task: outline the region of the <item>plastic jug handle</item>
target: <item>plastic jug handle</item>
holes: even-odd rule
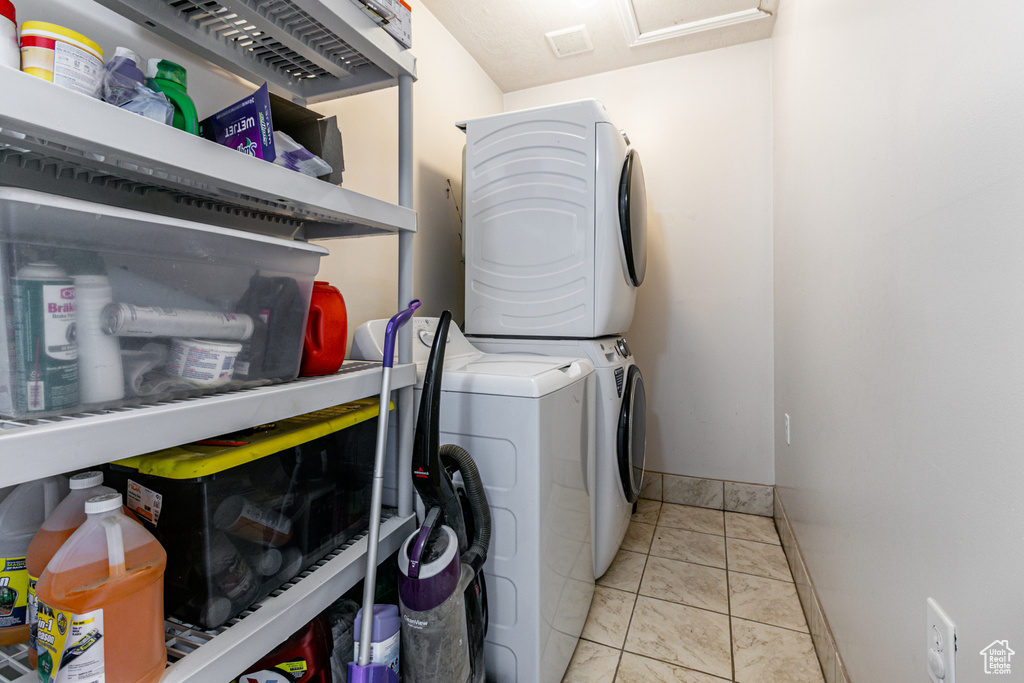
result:
[[[311,308],[310,312],[311,320],[307,329],[312,333],[308,337],[314,353],[319,354],[323,352],[323,341],[325,334],[322,311],[319,306]]]
[[[43,480],[43,500],[45,512],[45,518],[48,518],[53,511],[61,501],[58,481],[54,476]]]
[[[109,577],[114,578],[125,574],[125,558],[122,528],[116,515],[110,515],[99,520],[103,525],[106,536],[109,566]]]

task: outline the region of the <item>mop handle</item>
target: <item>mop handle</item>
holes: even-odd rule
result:
[[[390,391],[395,342],[399,328],[411,318],[414,312],[420,305],[420,300],[416,299],[411,301],[408,307],[393,316],[388,322],[385,335],[381,389],[378,420],[378,429],[374,463],[370,509],[370,517],[367,541],[367,564],[362,603],[362,619],[359,638],[358,666],[365,667],[370,663],[370,650],[374,612],[374,603],[380,529],[383,474],[388,432],[388,419],[390,404]]]

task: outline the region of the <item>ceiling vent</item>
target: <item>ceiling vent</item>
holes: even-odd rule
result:
[[[591,51],[595,49],[585,25],[580,25],[546,33],[545,35],[555,55],[559,58]]]

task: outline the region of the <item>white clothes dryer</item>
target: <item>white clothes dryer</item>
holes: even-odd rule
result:
[[[471,342],[480,350],[496,353],[536,353],[561,356],[576,356],[588,359],[594,364],[597,381],[597,420],[596,429],[593,545],[595,576],[599,578],[609,567],[620,547],[630,522],[633,505],[639,496],[644,471],[646,434],[646,400],[642,374],[624,338],[609,336],[597,339],[567,340],[471,337]]]
[[[565,673],[589,611],[594,589],[591,519],[594,475],[595,384],[593,363],[581,358],[546,357],[532,354],[486,354],[477,349],[451,324],[441,385],[440,443],[460,445],[472,455],[484,484],[492,518],[491,546],[484,568],[489,607],[489,625],[485,643],[487,680],[502,683],[557,683]],[[367,360],[381,360],[386,320],[372,320],[354,331],[352,357]],[[413,358],[419,368],[415,400],[420,401],[423,377],[438,319],[413,317]]]
[[[472,119],[458,124],[466,133],[464,184],[465,295],[466,331],[470,335],[589,338],[621,333],[629,329],[634,313],[636,290],[644,280],[646,268],[646,193],[640,157],[622,132],[613,125],[602,103],[592,99]]]

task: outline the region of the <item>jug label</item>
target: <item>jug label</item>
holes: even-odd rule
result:
[[[36,586],[38,578],[27,574],[28,581],[27,588],[27,618],[29,626],[29,637],[28,646],[30,651],[36,650],[37,636],[37,629],[38,625],[36,607]]]
[[[101,683],[104,679],[103,610],[99,609],[79,615],[68,611],[53,609],[40,602],[38,606],[38,642],[39,646],[38,669],[40,683]]]
[[[0,573],[0,628],[17,627],[28,623],[27,615],[28,597],[28,578],[25,557],[7,558],[0,559],[2,566]]]
[[[141,485],[129,479],[127,486],[126,506],[142,519],[156,525],[159,518],[162,506],[162,494]]]
[[[308,669],[307,661],[303,660],[297,660],[278,664],[272,669],[267,669],[242,675],[234,683],[296,683],[303,679]]]

